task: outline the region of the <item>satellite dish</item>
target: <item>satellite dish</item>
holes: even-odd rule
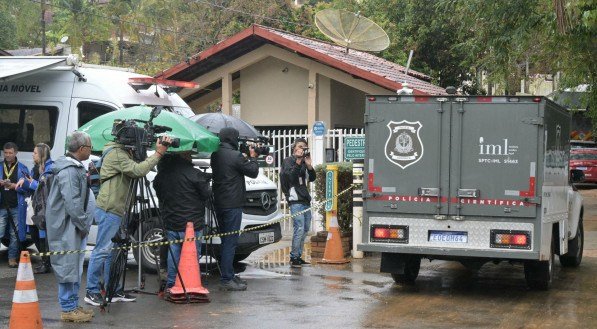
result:
[[[357,14],[345,10],[337,9],[326,9],[318,12],[315,16],[315,22],[318,29],[326,36],[337,44],[349,49],[353,49],[365,51],[373,51],[377,52],[386,49],[390,44],[388,35],[380,26],[368,18],[361,16],[359,11]]]
[[[60,42],[64,44],[65,43],[68,41],[69,37],[66,35],[64,36],[60,39]]]

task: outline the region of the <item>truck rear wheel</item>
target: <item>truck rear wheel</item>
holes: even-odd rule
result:
[[[394,281],[399,284],[413,284],[418,276],[421,262],[421,258],[417,256],[411,255],[408,257],[406,257],[404,264],[404,269],[403,273],[390,273]]]
[[[560,255],[559,258],[560,262],[563,267],[578,267],[582,260],[583,255],[584,239],[584,232],[582,216],[579,220],[578,226],[575,238],[568,241],[568,251],[565,255]]]
[[[527,284],[531,289],[538,290],[548,290],[551,286],[553,280],[554,274],[554,258],[555,260],[554,251],[554,242],[552,238],[550,253],[550,257],[548,261],[529,261],[524,264],[524,269],[525,277]]]

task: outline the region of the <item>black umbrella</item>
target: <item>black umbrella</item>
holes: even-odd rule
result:
[[[219,112],[199,114],[189,118],[203,126],[209,131],[218,135],[221,129],[227,127],[238,129],[240,138],[255,141],[264,141],[268,139],[260,133],[251,125],[245,121],[229,115],[224,114]]]

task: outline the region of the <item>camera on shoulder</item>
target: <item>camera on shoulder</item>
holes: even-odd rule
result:
[[[118,119],[114,120],[111,134],[115,137],[115,142],[124,145],[127,149],[131,150],[136,161],[143,161],[147,156],[147,150],[153,146],[158,139],[157,134],[173,131],[171,127],[153,124],[153,119],[158,116],[161,111],[161,107],[155,107],[152,111],[149,121],[145,121],[137,119]],[[180,138],[172,138],[170,143],[164,143],[164,145],[176,148],[180,146]],[[139,123],[143,124],[141,127]],[[162,141],[161,137],[158,138]]]

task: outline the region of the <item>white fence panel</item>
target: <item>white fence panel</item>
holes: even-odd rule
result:
[[[296,129],[292,130],[266,130],[260,131],[263,135],[270,138],[270,145],[273,145],[274,166],[270,167],[264,168],[263,172],[269,178],[277,184],[278,192],[278,198],[280,201],[280,207],[284,214],[289,214],[289,208],[281,190],[279,175],[283,159],[292,154],[291,145],[295,139],[301,137],[308,140],[310,147],[314,146],[314,136],[306,129]],[[333,148],[337,153],[337,161],[344,161],[344,137],[364,137],[364,129],[358,128],[356,129],[328,129],[324,138],[324,148]],[[282,224],[282,230],[284,235],[292,235],[292,221],[284,221]],[[314,196],[314,184],[311,184],[311,195]],[[323,154],[325,150],[316,150],[312,149],[311,152],[319,152]],[[324,228],[318,227],[314,227],[312,224],[312,229],[316,231]],[[318,218],[318,214],[313,213],[314,221]]]

